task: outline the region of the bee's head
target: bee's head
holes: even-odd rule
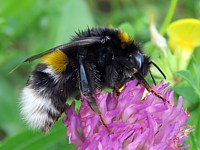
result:
[[[140,50],[140,46],[135,43],[133,39],[130,38],[126,32],[120,31],[119,32],[118,36],[121,42],[122,53],[123,52],[125,52],[125,57],[130,63],[131,67],[138,70],[138,72],[144,76],[146,76],[148,74],[150,67],[150,58],[143,54],[141,48]]]
[[[146,76],[148,74],[150,67],[150,58],[145,55],[140,51],[133,51],[133,52],[129,54],[128,58],[133,67],[139,71],[143,76]]]

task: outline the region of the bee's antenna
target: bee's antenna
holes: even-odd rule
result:
[[[164,78],[165,80],[166,78],[166,77],[162,70],[152,61],[149,62],[149,63],[154,65],[162,75]],[[152,76],[151,73],[149,74]],[[154,78],[152,78],[152,79],[153,79]]]
[[[153,81],[154,85],[156,85],[156,83],[151,71],[150,69],[149,71],[150,75]]]

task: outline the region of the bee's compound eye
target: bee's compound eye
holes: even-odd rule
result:
[[[141,68],[144,61],[144,58],[142,54],[141,53],[137,53],[135,56],[135,58],[137,62],[138,68]]]
[[[135,66],[136,67],[139,69],[141,68],[144,61],[143,55],[139,52],[135,52],[129,55],[129,59]]]

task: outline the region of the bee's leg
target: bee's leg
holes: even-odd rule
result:
[[[120,94],[120,88],[117,86],[115,86],[114,90],[114,94],[117,96],[121,95]]]
[[[80,77],[80,89],[83,96],[85,96],[86,99],[91,109],[95,112],[99,114],[100,114],[100,111],[98,107],[95,99],[93,95],[93,89],[92,89],[90,81],[89,76],[87,73],[86,66],[84,62],[85,61],[84,58],[85,60],[84,56],[80,55],[79,57],[80,73],[79,71]]]
[[[156,96],[161,99],[165,102],[168,102],[163,96],[152,89],[148,83],[140,73],[136,73],[134,74],[134,78],[136,78],[140,83],[144,85],[144,86],[148,91],[152,93]]]
[[[86,66],[84,58],[84,56],[79,56],[79,60],[80,70],[79,75],[80,73],[80,87],[81,93],[85,96],[88,103],[90,107],[95,113],[99,114],[100,120],[101,123],[109,130],[103,119],[102,115],[98,107],[94,96],[93,95],[93,91],[92,86],[90,82],[90,78],[88,74],[87,75],[87,70],[85,69],[89,69]]]

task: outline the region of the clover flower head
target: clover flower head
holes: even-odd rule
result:
[[[190,146],[182,144],[187,138],[188,135],[191,131],[187,124],[187,122],[189,115],[182,107],[182,99],[180,96],[178,99],[177,105],[174,105],[173,91],[171,91],[167,88],[169,84],[164,84],[163,82],[153,87],[154,90],[162,95],[169,102],[164,102],[160,99],[151,93],[144,94],[145,89],[143,85],[138,85],[137,79],[127,83],[118,97],[111,93],[98,92],[95,96],[99,108],[102,114],[103,124],[100,118],[100,115],[92,111],[88,105],[85,98],[82,98],[82,104],[78,113],[76,113],[74,103],[66,110],[66,117],[62,120],[67,128],[67,135],[70,143],[74,144],[76,148],[80,150],[87,149],[109,150],[116,149],[120,150],[145,149],[155,150],[166,149],[184,149]]]

